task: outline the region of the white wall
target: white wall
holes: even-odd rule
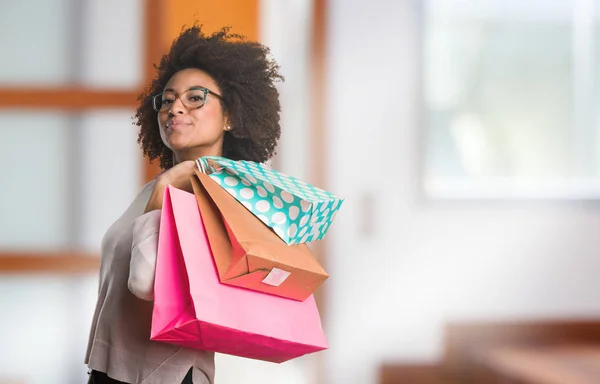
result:
[[[347,197],[330,235],[328,264],[331,277],[325,285],[328,303],[326,328],[331,348],[325,355],[327,362],[327,384],[375,383],[378,366],[385,360],[433,360],[440,356],[442,327],[450,319],[507,319],[600,316],[599,240],[596,232],[600,229],[600,207],[594,204],[508,203],[490,203],[436,204],[423,201],[418,194],[419,147],[421,143],[419,99],[419,1],[405,0],[387,1],[332,0],[329,4],[329,48],[327,106],[329,189]],[[371,197],[373,210],[360,208]]]
[[[282,132],[277,150],[278,154],[275,161],[278,170],[289,174],[304,180],[308,177],[308,168],[310,152],[309,138],[311,115],[310,116],[311,96],[309,92],[310,70],[310,44],[312,16],[312,0],[260,0],[260,39],[262,43],[268,46],[273,57],[280,66],[280,73],[285,77],[285,81],[276,84],[280,93],[281,113],[281,128]]]

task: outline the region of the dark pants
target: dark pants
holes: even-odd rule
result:
[[[88,384],[127,384],[127,383],[113,379],[107,376],[107,374],[105,373],[93,370],[90,374],[89,381],[88,379]],[[192,379],[192,367],[190,369],[184,378],[181,384],[193,384]],[[164,383],[167,384],[169,383]]]

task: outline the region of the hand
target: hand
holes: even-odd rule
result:
[[[190,179],[194,173],[195,165],[194,161],[189,160],[180,163],[167,170],[161,174],[157,178],[157,185],[161,185],[162,187],[166,187],[167,185],[171,185],[176,188],[184,190],[191,193],[193,191]]]
[[[162,208],[163,197],[165,188],[169,185],[171,185],[176,188],[192,193],[193,189],[191,183],[191,178],[194,173],[195,165],[195,161],[184,161],[172,167],[158,176],[155,185],[144,212],[145,213]]]

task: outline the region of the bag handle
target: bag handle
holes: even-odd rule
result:
[[[217,157],[206,156],[196,159],[195,162],[197,167],[200,172],[209,175],[223,168],[220,164],[216,163],[215,160]]]
[[[196,165],[199,171],[204,174],[208,174],[207,171],[207,170],[202,160],[202,158],[199,158],[195,160]]]

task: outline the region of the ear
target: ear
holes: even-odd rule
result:
[[[225,114],[224,119],[224,125],[223,130],[227,132],[231,130],[231,122],[229,118],[228,114]]]

